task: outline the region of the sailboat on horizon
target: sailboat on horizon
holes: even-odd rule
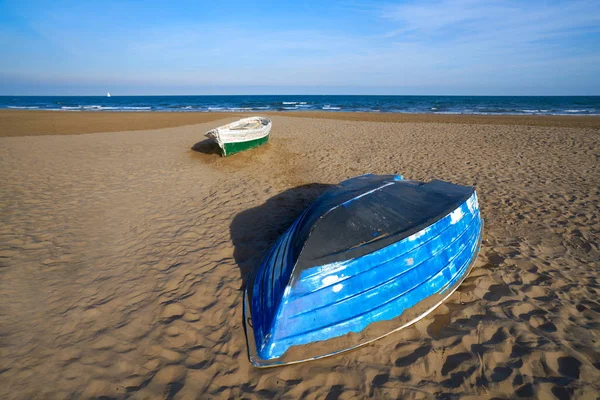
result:
[[[108,91],[106,97],[111,97],[110,91],[109,93]]]

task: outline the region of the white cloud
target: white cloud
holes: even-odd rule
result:
[[[463,40],[476,41],[493,39],[514,42],[528,42],[570,36],[576,34],[600,32],[600,2],[587,0],[557,1],[548,2],[532,1],[464,0],[438,0],[434,1],[409,2],[400,5],[386,6],[382,8],[381,17],[397,23],[398,28],[389,32],[384,36],[417,40],[428,40],[435,39],[441,41]]]

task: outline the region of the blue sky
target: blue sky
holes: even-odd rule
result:
[[[545,1],[437,0],[383,2],[379,1],[176,1],[60,1],[0,0],[0,95],[71,95],[116,94],[377,94],[524,95],[600,95],[600,0]]]

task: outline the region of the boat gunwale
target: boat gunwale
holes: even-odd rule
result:
[[[260,117],[255,117],[243,118],[227,124],[219,126],[210,130],[205,133],[205,137],[206,136],[211,133],[221,133],[219,134],[230,132],[233,134],[239,133],[256,132],[260,132],[264,131],[268,129],[269,131],[272,124],[272,119],[265,117]],[[264,120],[268,121],[267,125],[260,122],[262,126],[256,128],[238,129],[233,129],[232,126],[245,122],[250,122],[255,120],[259,121]]]

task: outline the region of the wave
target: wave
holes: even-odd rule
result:
[[[596,115],[600,113],[600,96],[590,97],[585,99],[564,97],[565,98],[534,99],[517,97],[505,99],[446,97],[432,98],[393,96],[387,97],[357,96],[297,96],[293,101],[287,95],[267,97],[230,96],[221,98],[209,96],[199,96],[190,98],[172,97],[136,97],[107,99],[99,96],[93,97],[52,98],[44,97],[34,98],[0,96],[0,109],[99,112],[166,112],[236,112],[259,113],[267,110],[292,111],[323,111],[406,113],[493,115],[566,115],[577,116]]]
[[[63,106],[59,109],[64,110],[85,110],[100,111],[104,110],[115,111],[125,111],[146,110],[150,110],[153,108],[150,106],[109,106],[93,105],[83,106]]]
[[[566,116],[571,116],[575,117],[582,116],[599,116],[600,114],[600,112],[587,112],[584,114],[575,114],[571,112],[567,112],[569,113],[553,113],[549,115]]]
[[[227,110],[228,111],[236,112],[243,111],[250,111],[254,109],[250,107],[228,107]]]
[[[549,113],[550,110],[544,109],[521,109],[523,110],[518,110],[519,112],[528,113]]]

